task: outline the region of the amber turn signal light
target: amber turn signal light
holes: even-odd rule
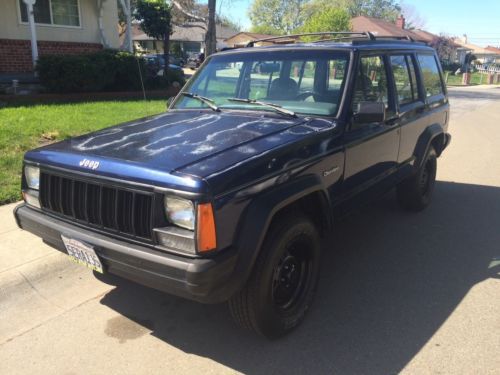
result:
[[[203,252],[212,250],[216,248],[216,233],[214,217],[213,213],[213,209],[211,203],[204,203],[202,204],[198,204],[197,209],[197,245],[198,252]]]

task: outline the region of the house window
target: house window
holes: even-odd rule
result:
[[[80,27],[80,17],[79,13],[78,0],[37,0],[33,7],[35,23],[42,24]],[[28,21],[27,7],[23,0],[18,0],[19,2],[21,13],[21,21],[27,23]]]

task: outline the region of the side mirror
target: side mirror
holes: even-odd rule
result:
[[[358,105],[358,111],[354,115],[354,119],[356,123],[370,123],[381,122],[385,121],[385,114],[386,110],[385,107],[385,103],[381,102],[361,101]]]

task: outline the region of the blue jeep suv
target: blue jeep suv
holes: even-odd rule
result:
[[[204,303],[227,302],[237,323],[273,339],[287,333],[301,322],[312,303],[320,269],[321,238],[333,228],[340,217],[395,186],[401,207],[418,212],[430,203],[436,175],[436,160],[448,144],[449,103],[440,65],[434,49],[410,40],[392,40],[367,33],[343,33],[341,39],[240,48],[210,56],[171,103],[166,113],[125,123],[27,152],[24,160],[22,190],[25,202],[14,209],[18,226],[41,237],[45,242],[98,272],[114,274],[163,291]]]

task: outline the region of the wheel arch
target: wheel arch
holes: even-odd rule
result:
[[[443,128],[440,124],[435,123],[427,127],[424,131],[420,136],[418,140],[416,145],[414,154],[415,160],[415,167],[420,168],[431,145],[436,150],[437,156],[440,156],[442,152],[447,145],[448,139]]]
[[[238,259],[235,266],[234,274],[237,278],[234,290],[239,290],[244,284],[250,275],[269,229],[274,221],[285,215],[290,214],[297,210],[304,212],[319,227],[320,233],[325,233],[333,226],[333,218],[330,208],[330,204],[328,196],[322,185],[319,176],[309,175],[301,177],[263,194],[252,201],[243,214],[237,230],[238,236],[235,242],[238,252]],[[319,213],[315,218],[314,213]]]

